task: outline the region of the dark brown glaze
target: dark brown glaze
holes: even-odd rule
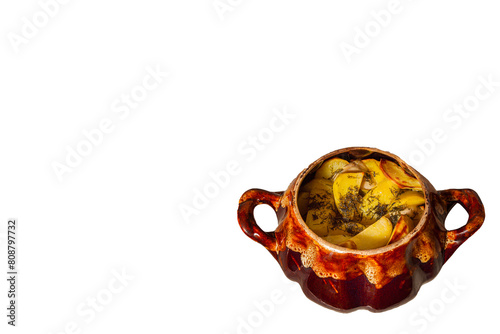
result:
[[[447,214],[458,202],[469,214],[469,218],[467,224],[458,229],[447,232],[446,237],[444,260],[447,261],[460,245],[480,228],[485,218],[485,214],[483,205],[479,197],[475,191],[470,189],[448,189],[450,190],[439,191],[439,197],[445,202]]]
[[[240,199],[240,202],[238,212],[238,219],[240,226],[244,232],[246,234],[252,239],[257,242],[260,243],[270,251],[276,251],[276,240],[274,232],[264,232],[256,223],[253,213],[254,208],[258,205],[262,204],[266,204],[272,207],[277,211],[279,207],[281,197],[281,193],[274,193],[259,189],[251,189],[244,193]]]
[[[373,148],[347,148],[330,153],[315,161],[295,179],[284,193],[266,191],[259,189],[252,189],[244,193],[240,199],[238,214],[239,224],[247,236],[265,246],[279,263],[287,277],[299,283],[306,296],[315,302],[330,309],[346,312],[361,308],[365,308],[373,311],[383,311],[406,302],[415,296],[422,284],[436,276],[444,263],[463,242],[478,230],[484,220],[484,209],[478,196],[472,189],[436,191],[429,181],[395,155]],[[347,160],[371,157],[378,159],[383,158],[394,161],[419,180],[426,199],[426,209],[419,223],[406,237],[390,245],[372,250],[353,250],[330,244],[309,230],[299,213],[296,200],[300,185],[308,180],[324,161],[333,157],[339,157]],[[279,224],[275,232],[265,232],[256,224],[252,210],[259,204],[267,204],[274,208]],[[450,231],[445,230],[444,222],[448,213],[456,203],[460,203],[469,212],[469,219],[466,225],[456,230]]]

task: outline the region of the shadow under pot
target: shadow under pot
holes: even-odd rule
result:
[[[395,155],[375,148],[355,147],[334,151],[318,159],[296,177],[285,192],[271,192],[259,189],[250,189],[241,196],[238,209],[238,222],[246,235],[266,248],[277,261],[288,278],[299,283],[307,297],[320,305],[337,311],[348,312],[358,309],[367,309],[374,312],[383,311],[407,302],[415,296],[422,284],[434,278],[458,247],[481,227],[485,217],[484,207],[475,191],[468,189],[453,189],[436,191],[427,179]],[[254,208],[261,204],[267,204],[275,210],[279,224],[275,231],[265,232],[256,223],[253,213]],[[447,231],[444,223],[449,211],[458,203],[470,214],[467,223],[458,229]],[[396,210],[397,205],[409,198],[408,193],[413,200],[413,211]],[[381,182],[399,185],[392,194],[379,190]],[[371,203],[370,196],[375,196],[376,204]]]

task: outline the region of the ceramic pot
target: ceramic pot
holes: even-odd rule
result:
[[[246,235],[266,248],[278,262],[287,277],[299,283],[305,295],[313,301],[325,307],[339,311],[347,312],[362,308],[374,311],[383,311],[402,304],[414,297],[423,283],[433,279],[459,246],[480,228],[485,218],[484,207],[475,191],[468,189],[453,189],[436,191],[427,179],[395,155],[374,148],[354,147],[334,151],[318,159],[296,177],[285,192],[271,192],[259,189],[250,189],[241,196],[238,209],[238,220],[241,228]],[[324,161],[337,156],[348,161],[361,158],[388,159],[396,163],[420,181],[425,198],[425,210],[419,222],[409,234],[396,242],[384,247],[368,250],[354,250],[334,245],[319,237],[307,227],[299,212],[297,201],[300,185],[310,180]],[[267,204],[275,210],[279,224],[275,231],[265,232],[257,224],[253,215],[254,207],[261,204]],[[463,206],[469,215],[467,223],[456,230],[446,230],[444,223],[449,211],[458,203]]]

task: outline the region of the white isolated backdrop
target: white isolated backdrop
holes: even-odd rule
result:
[[[6,264],[5,227],[8,217],[19,220],[19,244],[18,327],[11,328],[2,314],[1,333],[240,333],[313,332],[439,333],[459,330],[465,332],[495,324],[498,293],[494,251],[499,233],[497,159],[500,83],[499,4],[494,1],[286,1],[240,0],[170,1],[24,0],[0,4],[0,92],[0,180],[1,262]],[[415,299],[400,307],[377,315],[364,310],[342,315],[313,304],[284,275],[268,251],[242,234],[236,219],[237,202],[242,192],[253,187],[282,191],[303,168],[324,154],[348,146],[371,146],[395,153],[418,169],[437,189],[472,188],[480,194],[488,214],[484,226],[458,250],[433,281],[423,286]],[[256,219],[266,231],[276,228],[276,217],[270,208],[257,207]],[[464,225],[468,215],[458,206],[447,221],[449,229]],[[0,280],[0,305],[7,306],[7,283]],[[78,149],[87,156],[68,158],[69,151]],[[90,147],[85,132],[95,141]]]

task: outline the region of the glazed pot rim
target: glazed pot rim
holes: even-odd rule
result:
[[[329,250],[339,253],[352,254],[365,256],[378,254],[388,252],[406,244],[423,229],[429,213],[430,204],[428,187],[424,181],[422,175],[400,158],[392,153],[375,148],[367,147],[350,147],[336,150],[324,155],[313,162],[299,174],[292,190],[293,198],[293,208],[295,215],[309,237],[313,239],[320,245]],[[403,238],[389,245],[377,248],[366,250],[358,250],[342,247],[329,242],[320,237],[309,228],[303,219],[298,208],[297,199],[300,188],[305,177],[319,165],[323,162],[331,158],[339,155],[343,153],[353,153],[353,151],[359,151],[360,156],[365,152],[369,152],[366,156],[375,153],[386,156],[394,160],[401,166],[410,171],[417,179],[422,187],[422,191],[424,195],[425,203],[424,212],[415,227]]]

